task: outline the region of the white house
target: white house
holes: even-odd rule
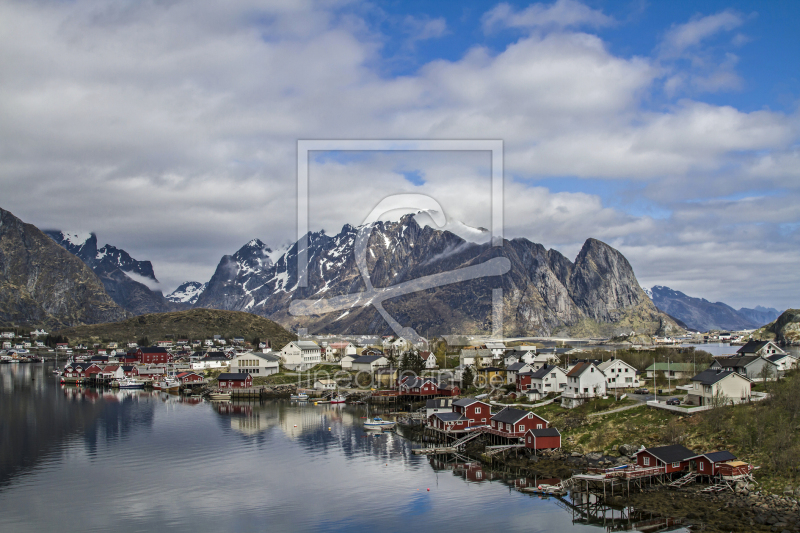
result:
[[[208,352],[205,356],[198,360],[191,363],[191,369],[195,370],[227,367],[230,361],[222,352]]]
[[[491,354],[494,359],[499,359],[503,357],[507,349],[503,342],[495,341],[487,341],[485,345],[486,349],[490,350]]]
[[[476,349],[472,348],[470,349],[461,349],[459,364],[465,366],[472,366],[476,365],[476,361],[480,361],[480,366],[485,367],[493,365],[493,357],[491,351],[487,349]]]
[[[321,350],[319,345],[312,341],[301,341],[292,341],[281,349],[281,356],[287,369],[304,371],[311,368],[321,362]]]
[[[537,400],[551,392],[559,392],[565,390],[568,382],[567,371],[560,367],[552,365],[545,365],[531,373],[528,394],[530,400]]]
[[[436,357],[434,354],[428,351],[421,351],[419,354],[425,363],[424,368],[427,369],[434,369],[438,368]]]
[[[567,408],[573,408],[578,406],[588,399],[604,396],[606,393],[606,378],[602,371],[592,362],[580,362],[572,368],[567,375],[567,385],[562,393],[561,400],[561,406]]]
[[[343,356],[348,355],[352,356],[357,354],[357,347],[353,344],[349,342],[335,342],[328,345],[326,352],[329,361],[335,359],[330,359],[331,355],[337,359],[334,360],[340,360]]]
[[[777,365],[779,371],[784,371],[789,370],[798,366],[798,361],[796,357],[787,353],[777,353],[767,357],[767,359]]]
[[[605,375],[607,383],[607,388],[615,389],[622,388],[636,388],[640,386],[639,380],[637,376],[635,368],[620,359],[611,359],[601,363],[598,367]]]
[[[527,363],[521,362],[515,362],[506,366],[506,376],[508,384],[512,384],[516,383],[517,378],[517,374],[534,371],[531,365]]]
[[[352,361],[352,369],[358,371],[364,371],[371,372],[378,368],[384,367],[388,365],[388,361],[386,357],[382,356],[362,356]]]
[[[331,379],[318,379],[314,384],[314,389],[319,390],[336,390],[337,384],[335,380]]]
[[[343,370],[344,369],[352,369],[352,364],[354,360],[358,359],[359,355],[346,355],[341,358],[339,362]]]
[[[248,352],[244,352],[233,357],[230,361],[230,373],[249,373],[252,377],[267,376],[279,372],[280,356],[276,353]]]
[[[732,370],[725,370],[710,368],[692,377],[692,388],[688,391],[686,403],[690,405],[713,405],[716,400],[720,401],[719,405],[744,402],[750,400],[752,380]]]

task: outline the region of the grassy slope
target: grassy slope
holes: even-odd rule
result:
[[[296,336],[271,320],[244,312],[203,309],[194,309],[187,311],[149,314],[139,316],[120,322],[72,327],[54,332],[69,338],[71,342],[108,341],[127,342],[146,337],[152,342],[164,339],[169,335],[176,339],[180,336],[190,339],[206,339],[218,334],[228,338],[240,336],[249,341],[258,336],[262,341],[269,338],[274,349],[279,349],[292,340],[296,340]]]

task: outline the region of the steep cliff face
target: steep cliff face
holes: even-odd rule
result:
[[[775,340],[782,343],[791,344],[796,344],[800,343],[800,309],[787,309],[774,321],[753,333],[755,338],[766,340]]]
[[[503,288],[503,329],[505,335],[544,335],[575,332],[590,335],[612,335],[624,332],[656,333],[679,329],[673,321],[658,311],[640,288],[629,263],[619,252],[598,240],[588,239],[574,264],[560,253],[524,239],[505,240],[502,247],[470,243],[451,233],[419,225],[411,215],[398,222],[381,222],[372,227],[365,258],[373,287],[384,288],[434,275],[444,275],[500,257],[508,259],[512,268],[505,274],[438,286],[400,296],[384,302],[384,307],[400,324],[413,327],[420,333],[483,333],[492,331],[492,289]],[[366,285],[356,265],[354,250],[358,229],[346,224],[338,235],[329,236],[322,232],[308,234],[308,287],[299,287],[297,275],[297,243],[273,262],[254,263],[253,250],[263,258],[268,253],[263,243],[253,241],[231,256],[223,257],[206,289],[197,301],[197,306],[254,312],[292,327],[307,327],[312,331],[331,331],[347,333],[388,333],[388,325],[373,307],[360,303],[334,313],[295,317],[288,312],[292,300],[327,298],[366,291]]]
[[[79,259],[58,245],[49,237],[32,225],[26,224],[7,211],[0,209],[0,322],[26,324],[44,324],[51,327],[115,321],[125,318],[126,314],[108,295],[98,277]]]
[[[105,287],[106,291],[117,304],[133,314],[139,314],[186,309],[190,306],[167,300],[160,291],[151,289],[144,282],[158,283],[150,261],[140,261],[133,258],[125,251],[108,244],[98,248],[96,235],[92,233],[66,232],[58,230],[49,230],[44,232],[67,250],[79,258],[95,272]]]

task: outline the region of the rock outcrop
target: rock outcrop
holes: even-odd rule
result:
[[[51,327],[114,321],[124,319],[126,314],[107,294],[101,282],[91,269],[75,256],[64,249],[33,225],[24,223],[8,211],[0,209],[0,321],[9,324],[42,324]]]

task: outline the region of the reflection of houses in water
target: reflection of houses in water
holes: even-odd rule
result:
[[[464,479],[468,481],[477,483],[487,481],[502,479],[502,474],[487,469],[483,469],[481,464],[470,460],[457,454],[452,454],[448,455],[430,456],[430,463],[435,470],[451,470],[455,475],[459,475]]]
[[[638,531],[642,533],[655,533],[672,531],[683,527],[684,520],[680,518],[665,517],[628,507],[620,509],[605,504],[602,498],[592,493],[572,491],[569,498],[561,497],[555,497],[555,501],[558,505],[571,513],[573,522],[603,527],[608,531]]]

